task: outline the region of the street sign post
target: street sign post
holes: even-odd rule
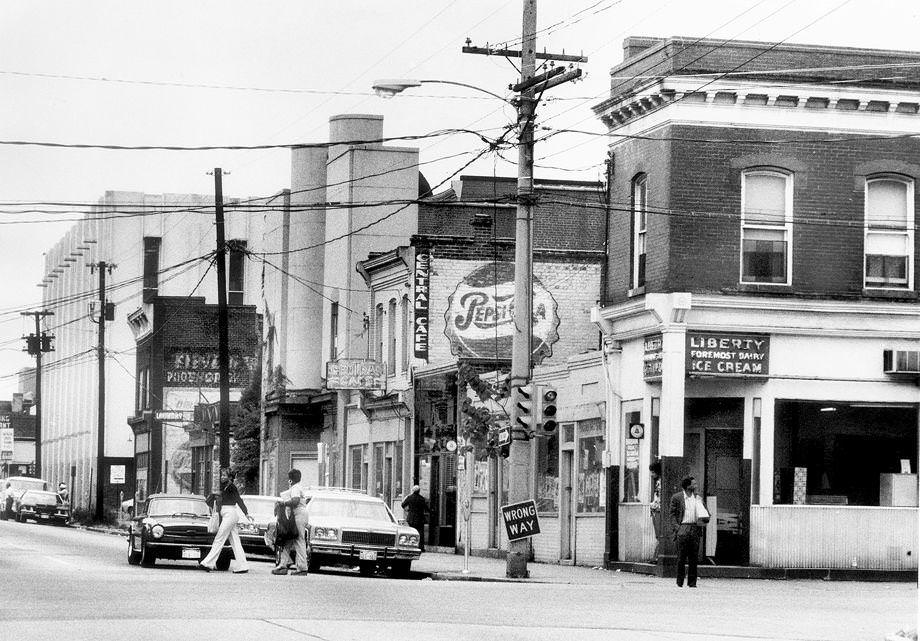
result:
[[[511,428],[510,424],[506,425],[502,425],[496,429],[496,443],[499,447],[511,444],[512,437]]]
[[[503,517],[509,542],[533,536],[540,533],[540,529],[535,502],[532,498],[529,500],[501,507]]]

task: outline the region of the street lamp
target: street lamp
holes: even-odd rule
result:
[[[445,84],[463,87],[481,92],[503,101],[515,107],[516,103],[490,91],[477,86],[455,81],[428,79],[424,80],[408,79],[383,79],[375,81],[372,87],[376,94],[382,98],[388,99],[409,88],[419,87],[423,84]]]

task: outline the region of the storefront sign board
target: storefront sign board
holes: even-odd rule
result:
[[[531,499],[526,501],[501,507],[504,522],[509,541],[530,537],[540,533],[540,528],[535,501]]]
[[[430,254],[421,252],[416,255],[415,262],[414,285],[414,354],[417,359],[428,360],[429,341],[430,275]]]
[[[735,377],[756,377],[769,375],[769,362],[770,340],[769,335],[753,334],[741,334],[714,332],[687,332],[686,345],[686,370],[688,374],[698,376]]]
[[[385,363],[361,359],[340,359],[327,363],[327,377],[326,385],[328,389],[351,389],[374,390],[385,390],[386,380]]]
[[[662,376],[662,334],[656,334],[643,338],[644,347],[643,364],[643,377],[645,381],[660,381]]]
[[[0,459],[7,459],[12,460],[14,451],[14,430],[9,427],[0,428]]]

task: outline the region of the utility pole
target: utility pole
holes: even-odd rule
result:
[[[26,341],[26,351],[36,359],[34,403],[35,409],[35,478],[42,478],[42,452],[41,391],[42,369],[42,354],[53,350],[51,343],[54,337],[41,331],[40,326],[40,320],[47,316],[54,316],[53,312],[46,310],[32,312],[21,312],[21,316],[34,316],[35,333],[23,337]]]
[[[98,271],[99,277],[98,302],[98,338],[97,354],[98,358],[98,395],[97,426],[96,485],[94,517],[96,521],[102,521],[104,517],[104,484],[103,461],[105,454],[105,321],[114,319],[114,306],[107,303],[105,295],[106,285],[106,272],[111,273],[117,266],[103,261],[89,265],[92,272]]]
[[[215,194],[217,291],[218,307],[219,411],[219,468],[230,468],[229,440],[229,425],[230,421],[229,404],[229,341],[226,276],[226,248],[222,188],[222,168],[214,168]],[[214,478],[214,483],[220,482]]]
[[[514,390],[527,386],[531,377],[532,329],[532,225],[535,200],[533,185],[534,133],[536,102],[546,89],[580,77],[581,69],[566,72],[562,66],[536,76],[536,59],[587,62],[587,57],[536,53],[536,35],[537,15],[536,0],[523,0],[522,51],[501,50],[500,55],[521,57],[521,79],[511,89],[517,92],[519,158],[518,162],[517,205],[515,236],[515,267],[514,328],[510,382],[513,400],[516,396]],[[509,460],[510,479],[509,486],[509,500],[512,505],[531,498],[530,431],[517,429],[517,404],[513,402],[511,418],[512,432]],[[530,543],[527,538],[509,542],[506,560],[506,576],[510,578],[525,578],[529,576],[527,565]],[[466,46],[463,52],[491,55],[493,50]]]

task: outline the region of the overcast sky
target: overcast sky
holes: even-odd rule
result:
[[[326,140],[330,114],[383,113],[385,136],[418,135],[444,129],[476,129],[491,137],[514,118],[513,110],[494,98],[458,87],[427,85],[385,102],[369,89],[377,78],[445,79],[473,84],[503,95],[518,78],[514,67],[505,59],[460,53],[467,36],[476,45],[506,43],[517,49],[521,32],[522,0],[428,0],[263,2],[162,0],[152,3],[79,1],[0,3],[0,140],[125,145],[264,145]],[[540,108],[538,125],[604,132],[589,108],[607,96],[609,67],[622,61],[622,40],[627,35],[712,37],[895,49],[917,49],[918,3],[910,0],[733,0],[729,2],[673,0],[545,0],[538,4],[538,50],[587,54],[586,80],[553,89],[552,101]],[[0,209],[8,213],[18,201],[93,203],[105,190],[211,194],[214,179],[205,173],[217,165],[231,172],[223,179],[226,197],[270,194],[291,184],[288,150],[231,152],[106,151],[0,145]],[[0,224],[27,219],[42,222],[0,225],[0,399],[9,399],[17,384],[8,375],[32,363],[17,340],[28,329],[17,311],[41,300],[42,253],[65,232],[76,213],[55,216],[0,213]],[[537,177],[599,179],[605,151],[603,138],[563,133],[537,146]],[[475,136],[455,135],[407,144],[421,147],[422,171],[433,186],[449,178],[482,144]],[[490,155],[463,172],[515,176],[516,166]]]

